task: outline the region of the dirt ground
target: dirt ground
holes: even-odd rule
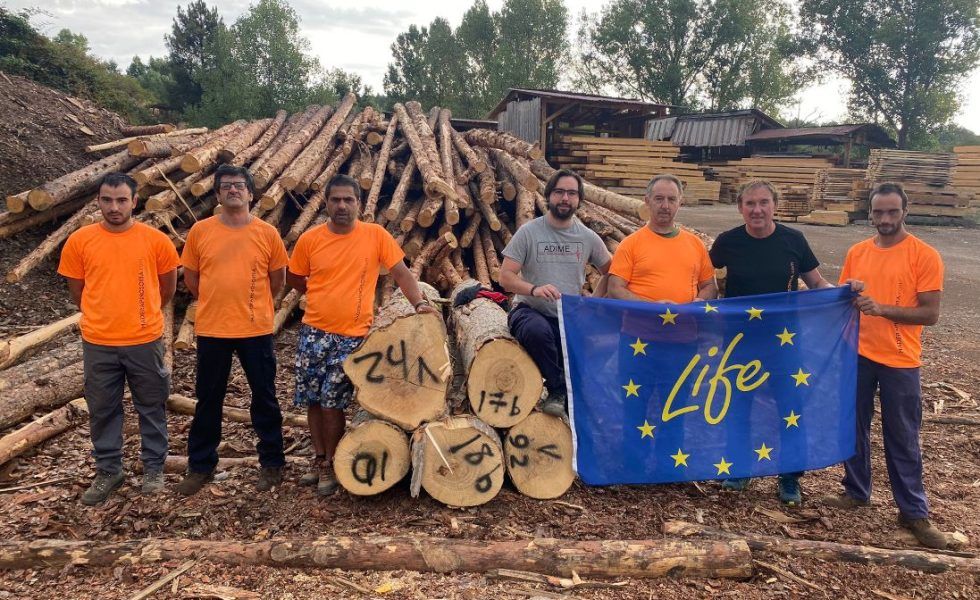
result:
[[[342,492],[324,501],[295,484],[300,468],[289,469],[286,484],[263,496],[255,492],[253,470],[230,470],[197,496],[185,500],[171,491],[150,499],[141,499],[137,472],[139,435],[132,413],[127,415],[126,439],[127,482],[103,507],[83,508],[77,501],[92,475],[87,426],[81,426],[0,470],[0,538],[23,540],[43,538],[114,540],[141,538],[170,538],[256,540],[366,534],[459,537],[476,540],[514,540],[545,536],[578,539],[658,538],[665,520],[686,520],[726,530],[897,548],[915,548],[914,540],[896,526],[897,513],[888,485],[876,422],[873,507],[850,512],[826,509],[812,499],[839,490],[840,466],[806,474],[803,485],[808,500],[800,510],[783,510],[775,496],[775,479],[757,480],[745,494],[723,493],[717,483],[591,488],[578,483],[558,502],[527,499],[507,484],[498,497],[484,506],[463,510],[447,508],[424,496],[411,500],[406,481],[378,497],[356,498]],[[979,579],[966,573],[927,574],[896,567],[865,566],[759,553],[756,558],[810,582],[811,588],[760,565],[748,581],[697,579],[625,580],[623,587],[569,590],[531,584],[502,583],[477,574],[439,575],[400,571],[370,573],[196,564],[151,597],[183,599],[201,586],[229,586],[268,598],[374,597],[383,598],[787,598],[791,597],[880,598],[980,598]],[[980,229],[913,227],[914,232],[941,250],[947,268],[942,320],[925,334],[924,401],[927,414],[941,401],[944,415],[977,416],[980,349],[975,292],[980,281]],[[980,535],[980,439],[976,427],[925,422],[922,434],[926,482],[935,521],[945,531],[962,531],[971,541],[965,552],[976,553]],[[110,568],[67,567],[0,573],[0,598],[128,598],[181,564],[177,562]],[[67,314],[72,310],[52,263],[45,264],[20,285],[0,284],[0,335],[9,335]],[[835,280],[848,246],[871,234],[871,228],[853,225],[846,228],[802,227],[821,262],[824,277]],[[733,206],[682,208],[682,222],[714,235],[740,222]],[[292,411],[292,364],[297,329],[295,323],[277,339],[280,398],[284,410]],[[255,438],[246,425],[230,423],[225,428],[224,456],[252,455]],[[39,232],[0,242],[0,271],[5,271],[42,238]],[[176,354],[174,392],[192,395],[194,367],[191,353]],[[171,453],[185,455],[189,416],[170,415]],[[310,452],[304,431],[287,428],[285,445],[300,464]],[[229,388],[228,405],[247,406],[247,385],[237,365]],[[27,490],[4,492],[2,488],[37,483]],[[965,403],[949,386],[972,395]],[[180,478],[167,475],[171,490]],[[344,580],[366,591],[358,593]]]

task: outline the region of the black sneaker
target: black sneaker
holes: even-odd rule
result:
[[[255,488],[259,491],[268,491],[281,484],[283,467],[262,467],[260,470],[259,477]]]
[[[123,482],[125,477],[122,471],[113,474],[102,470],[98,470],[96,476],[90,486],[83,494],[81,498],[81,504],[88,506],[93,506],[103,503],[115,489],[119,487]]]
[[[205,484],[212,480],[214,475],[214,471],[204,473],[189,471],[181,482],[177,485],[177,492],[182,495],[187,496],[191,496],[199,492]]]

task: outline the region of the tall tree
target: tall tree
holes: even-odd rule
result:
[[[90,49],[87,37],[83,34],[77,34],[66,28],[62,28],[52,40],[53,42],[67,46],[74,47],[84,54],[88,53]]]
[[[427,27],[412,26],[398,37],[392,46],[393,60],[385,77],[385,92],[394,100],[413,97],[425,103],[450,107],[458,116],[483,117],[509,87],[556,88],[560,76],[559,69],[569,47],[565,34],[568,23],[568,13],[562,0],[506,0],[499,12],[491,12],[484,0],[477,0],[465,14],[459,26],[453,31],[445,19],[437,18]]]
[[[980,60],[980,9],[977,0],[803,0],[801,15],[809,38],[820,50],[821,65],[851,80],[849,105],[854,116],[879,120],[896,133],[900,148],[930,144],[933,130],[949,123],[960,105],[960,85]]]
[[[585,15],[579,34],[581,49],[577,63],[576,84],[597,93],[610,88],[621,93],[683,106],[721,110],[757,105],[773,110],[786,102],[807,81],[808,73],[795,64],[796,42],[790,31],[791,12],[783,0],[667,0],[659,4],[642,0],[614,0],[597,15]]]
[[[200,82],[203,69],[210,66],[218,56],[208,52],[208,48],[213,46],[213,37],[225,26],[216,8],[209,8],[205,0],[194,0],[184,9],[179,5],[172,26],[171,33],[165,36],[173,78],[173,82],[170,92],[170,103],[178,112],[201,103],[203,92]]]

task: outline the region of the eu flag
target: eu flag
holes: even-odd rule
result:
[[[851,303],[853,295],[848,286],[825,289],[732,298],[678,305],[563,296],[559,308],[575,450],[575,468],[584,483],[595,485],[668,482],[762,476],[820,468],[846,460],[855,452],[855,404],[859,315]]]

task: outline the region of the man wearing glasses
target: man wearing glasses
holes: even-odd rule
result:
[[[520,227],[504,250],[500,281],[504,289],[515,294],[515,306],[508,319],[511,332],[531,356],[544,377],[548,395],[542,406],[542,412],[556,416],[565,417],[567,397],[557,309],[557,301],[562,294],[579,295],[584,284],[586,263],[592,263],[604,276],[594,295],[603,296],[611,257],[600,237],[574,217],[582,197],[584,186],[581,176],[567,168],[555,172],[547,183],[544,192],[548,206],[548,213]]]
[[[194,224],[189,233],[182,254],[185,283],[198,302],[195,324],[197,339],[196,409],[188,439],[188,471],[177,492],[188,496],[197,493],[212,477],[218,462],[217,448],[221,438],[222,409],[233,357],[237,354],[252,393],[250,408],[253,426],[259,439],[257,449],[261,469],[257,489],[265,492],[281,482],[284,459],[281,412],[275,390],[276,363],[273,336],[274,296],[282,289],[288,257],[281,238],[276,228],[249,214],[249,205],[254,193],[252,177],[246,169],[225,164],[215,170],[215,186],[222,213]]]

